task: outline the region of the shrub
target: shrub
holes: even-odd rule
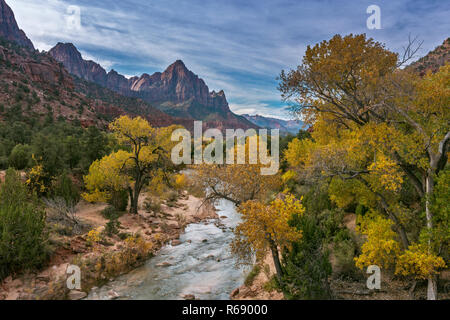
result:
[[[144,203],[144,209],[148,212],[159,213],[161,209],[161,202],[158,200],[154,198],[147,198],[145,202]]]
[[[19,144],[14,147],[9,156],[8,161],[9,166],[10,166],[18,170],[22,170],[29,167],[31,162],[32,156],[31,157],[32,151],[30,145],[26,145]]]
[[[45,231],[45,211],[40,208],[35,200],[31,198],[27,193],[26,187],[22,184],[18,175],[13,169],[7,170],[5,181],[0,190],[0,281],[10,274],[14,274],[26,270],[32,270],[42,267],[48,258],[48,251],[46,245],[48,237]]]
[[[176,202],[178,199],[178,192],[172,190],[168,192],[167,197],[167,201],[170,202]]]
[[[58,198],[62,198],[66,202],[66,206],[73,207],[80,201],[80,193],[78,189],[70,178],[66,173],[64,173],[58,177],[56,181],[53,184],[53,196]]]
[[[341,209],[333,209],[329,210],[327,209],[320,213],[317,217],[319,221],[317,222],[321,227],[324,236],[326,241],[330,241],[334,239],[342,230],[347,230],[343,224],[343,220],[346,213]]]
[[[109,236],[111,236],[119,233],[120,223],[116,217],[107,222],[105,226],[105,233]]]
[[[109,236],[120,233],[119,232],[120,223],[118,220],[121,214],[117,210],[114,206],[109,206],[104,209],[103,209],[101,213],[104,218],[110,220],[106,223],[105,228],[105,233]]]
[[[109,220],[117,218],[119,214],[115,207],[113,206],[107,206],[106,208],[101,211],[101,213],[104,218]]]
[[[292,244],[292,249],[283,251],[283,265],[284,271],[283,284],[283,288],[286,298],[291,299],[329,299],[331,295],[328,281],[328,277],[332,274],[332,269],[328,257],[328,253],[324,250],[323,246],[325,235],[318,225],[316,219],[310,216],[301,216],[295,215],[290,222],[290,225],[302,231],[303,236],[301,240]]]
[[[76,210],[74,206],[69,206],[64,198],[57,197],[49,199],[45,198],[44,197],[43,201],[47,208],[48,213],[47,218],[47,222],[54,223],[58,229],[64,229],[67,235],[80,234],[84,232],[88,227],[88,226],[80,221],[76,216]]]
[[[187,179],[185,175],[183,174],[176,174],[174,178],[175,180],[174,185],[177,190],[183,190],[186,188],[187,184]]]
[[[247,276],[244,283],[245,283],[246,286],[250,286],[252,285],[254,280],[259,273],[260,273],[261,269],[262,268],[258,265],[255,265],[248,275]]]
[[[127,190],[123,190],[119,191],[114,191],[108,203],[113,206],[116,210],[121,212],[126,211],[128,205],[129,195]]]
[[[101,235],[99,228],[95,229],[90,230],[86,238],[86,241],[88,245],[94,245],[98,243],[102,240]]]
[[[334,246],[334,254],[336,258],[335,272],[335,276],[338,277],[351,280],[359,280],[362,276],[360,270],[356,267],[355,263],[354,258],[357,254],[357,243],[351,238],[345,238],[341,235],[336,238]]]

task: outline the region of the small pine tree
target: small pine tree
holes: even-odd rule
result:
[[[294,215],[292,219],[289,223],[292,227],[302,230],[302,240],[298,242],[294,242],[291,249],[283,251],[283,257],[282,261],[284,273],[283,282],[283,290],[287,299],[329,299],[331,296],[328,279],[332,271],[331,265],[328,258],[328,254],[323,247],[324,234],[313,217]]]
[[[72,207],[76,205],[80,200],[80,192],[71,179],[67,174],[68,173],[63,173],[55,182],[53,188],[53,196],[64,199],[67,206]]]

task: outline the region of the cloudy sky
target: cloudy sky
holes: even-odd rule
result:
[[[162,71],[175,60],[182,59],[188,68],[205,80],[211,90],[225,90],[232,110],[238,113],[262,114],[286,118],[288,114],[277,90],[276,78],[282,69],[290,69],[298,65],[307,46],[330,38],[335,34],[364,33],[385,44],[389,49],[400,52],[407,41],[409,33],[425,41],[419,55],[423,55],[442,43],[449,36],[450,24],[450,2],[445,0],[282,0],[119,0],[6,0],[15,13],[19,25],[26,33],[38,49],[48,50],[58,42],[73,42],[79,49],[85,58],[97,61],[107,70],[114,69],[127,76]],[[378,5],[381,10],[381,30],[369,30],[366,25],[368,5]],[[75,28],[71,22],[77,9],[73,5],[80,9],[81,29]]]

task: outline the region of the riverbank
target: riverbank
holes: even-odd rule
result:
[[[342,276],[335,254],[332,247],[330,247],[331,252],[330,259],[332,271],[329,281],[332,299],[337,300],[425,300],[427,285],[425,280],[415,282],[410,279],[401,278],[394,275],[388,271],[382,271],[380,290],[368,290],[366,282],[368,275],[361,271],[356,271],[355,277]],[[250,279],[247,277],[246,283],[233,291],[229,298],[233,300],[280,300],[284,299],[283,293],[276,290],[271,284],[271,280],[275,274],[275,268],[270,254],[267,254],[263,262],[262,261]],[[446,270],[441,272],[440,277],[440,290],[439,299],[446,300],[450,299],[450,272]],[[345,226],[349,229],[352,234],[356,234],[356,215],[352,214],[347,214],[344,219]]]
[[[27,273],[14,278],[8,277],[0,285],[0,300],[11,300],[68,299],[78,300],[86,297],[91,288],[99,286],[142,265],[151,257],[157,254],[165,244],[170,243],[175,246],[179,244],[179,238],[187,225],[205,220],[219,218],[213,206],[206,204],[202,205],[203,200],[183,192],[175,203],[162,204],[159,212],[147,212],[141,209],[137,215],[125,214],[119,218],[120,226],[120,235],[106,236],[103,232],[107,221],[100,213],[107,205],[82,202],[76,208],[76,217],[84,224],[89,226],[89,232],[74,236],[62,236],[58,234],[52,233],[50,239],[53,252],[47,267],[37,273]],[[78,265],[81,270],[81,290],[69,290],[66,283],[67,277],[66,271],[69,265]],[[97,241],[92,241],[92,235],[102,235]],[[141,199],[141,205],[145,200],[145,194]],[[116,296],[111,292],[111,299]]]
[[[276,290],[269,285],[272,278],[275,274],[275,267],[272,258],[270,254],[267,254],[263,262],[256,266],[257,269],[253,269],[254,274],[251,278],[247,277],[246,283],[241,286],[233,291],[230,295],[230,300],[283,300],[284,298],[283,293]],[[254,271],[257,270],[257,273]]]
[[[228,300],[231,292],[243,283],[248,268],[236,265],[236,256],[231,253],[230,244],[234,237],[234,229],[241,221],[240,214],[236,212],[235,207],[230,201],[222,200],[216,203],[215,207],[220,218],[211,219],[189,224],[178,240],[177,245],[169,244],[164,246],[155,257],[146,261],[145,264],[91,291],[87,299],[98,300],[110,299],[111,294],[116,294],[118,299],[131,300],[177,300],[181,299],[190,300]]]

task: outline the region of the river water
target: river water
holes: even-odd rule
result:
[[[94,290],[88,295],[87,299],[111,299],[111,289],[118,294],[121,299],[151,300],[172,299],[183,299],[183,295],[193,295],[198,299],[205,299],[224,300],[229,299],[230,293],[244,282],[247,269],[235,267],[236,263],[235,257],[231,254],[229,245],[233,238],[233,228],[237,226],[240,221],[239,215],[231,202],[223,200],[216,205],[218,215],[227,218],[215,219],[188,225],[180,237],[181,245],[175,246],[167,245],[162,248],[156,256],[148,260],[146,264],[139,268],[110,282],[104,286]]]

